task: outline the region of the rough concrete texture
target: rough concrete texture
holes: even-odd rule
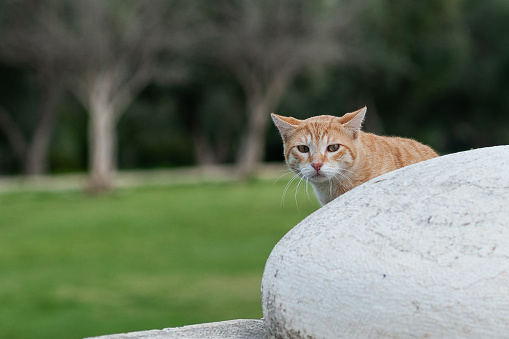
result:
[[[262,283],[262,307],[267,326],[281,338],[506,338],[509,334],[509,145],[464,152],[441,157],[400,169],[377,178],[343,195],[314,213],[289,232],[276,246],[267,261]]]
[[[169,328],[161,330],[155,330],[100,336],[95,339],[185,339],[199,339],[203,338],[212,339],[269,339],[268,331],[263,320],[248,320],[240,319],[227,321],[186,326],[177,328]]]

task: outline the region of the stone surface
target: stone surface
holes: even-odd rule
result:
[[[436,158],[383,175],[343,195],[314,213],[289,232],[275,247],[266,264],[262,284],[262,307],[267,326],[282,338],[506,338],[509,334],[509,145],[469,151]]]
[[[117,334],[94,337],[97,339],[183,339],[200,339],[204,338],[211,339],[269,339],[268,331],[263,320],[245,319],[234,320],[194,325],[175,328],[169,328],[161,330],[155,330],[135,332],[121,334]]]

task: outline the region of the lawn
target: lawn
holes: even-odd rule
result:
[[[262,316],[260,301],[260,285],[264,264],[272,248],[284,234],[318,207],[312,192],[307,196],[303,184],[296,196],[293,183],[281,205],[283,191],[287,181],[262,180],[245,183],[217,183],[121,189],[108,196],[92,197],[77,191],[55,192],[25,192],[0,194],[0,338],[80,338],[105,334],[153,329],[240,318],[258,318]]]

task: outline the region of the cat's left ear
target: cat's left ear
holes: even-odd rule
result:
[[[347,122],[343,122],[343,126],[351,133],[353,138],[356,139],[358,136],[360,132],[365,116],[367,110],[367,106],[363,107],[363,108],[351,113],[346,114],[342,118],[342,120]]]
[[[274,123],[278,129],[283,139],[283,140],[287,140],[290,136],[295,130],[299,124],[299,120],[292,117],[286,117],[278,115],[271,113],[271,116]]]

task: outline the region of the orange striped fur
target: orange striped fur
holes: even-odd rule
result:
[[[433,149],[414,140],[405,138],[380,136],[360,131],[367,110],[365,106],[360,110],[337,117],[325,115],[313,117],[303,120],[272,114],[272,118],[283,139],[285,159],[291,170],[298,176],[310,182],[320,203],[324,205],[349,190],[367,181],[390,171],[412,164],[439,156]]]

